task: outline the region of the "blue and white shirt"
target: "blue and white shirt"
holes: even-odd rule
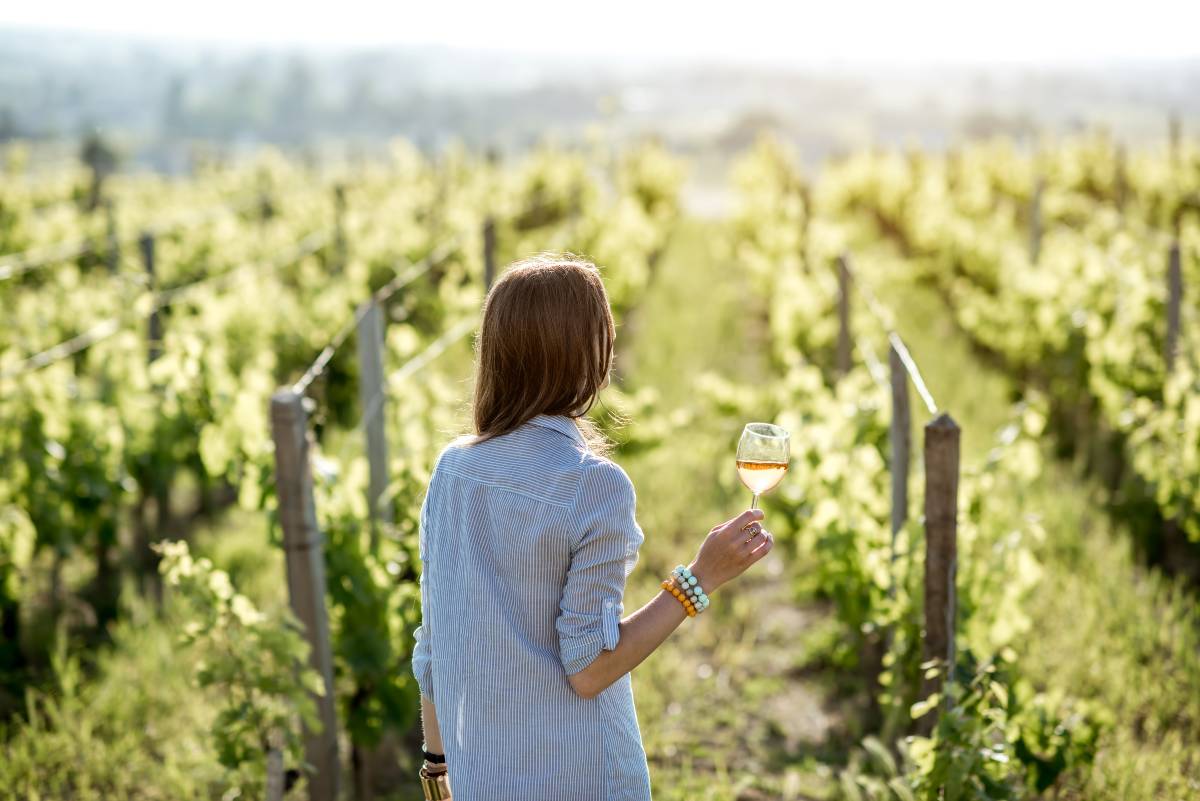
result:
[[[422,624],[417,630],[412,667],[422,693],[435,703],[455,801],[649,801],[652,793],[628,672],[593,699],[579,698],[566,679],[618,644],[624,587],[645,537],[635,519],[635,491],[621,467],[589,451],[575,423],[567,417],[540,415],[508,434],[474,445],[469,437],[454,442],[439,455],[421,512],[420,533]]]

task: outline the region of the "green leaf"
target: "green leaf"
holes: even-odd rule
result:
[[[941,701],[941,693],[933,693],[927,698],[921,701],[914,703],[910,708],[910,714],[913,719],[918,719],[924,716],[931,711],[935,710]]]
[[[911,788],[904,778],[898,776],[888,780],[888,786],[901,801],[915,801],[915,797]]]
[[[874,759],[878,767],[886,776],[893,777],[897,775],[898,771],[895,759],[892,753],[881,741],[874,737],[868,736],[862,741],[862,746]]]

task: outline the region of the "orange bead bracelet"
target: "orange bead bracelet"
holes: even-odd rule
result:
[[[695,617],[697,613],[695,606],[686,596],[682,591],[680,591],[674,582],[670,580],[665,580],[661,583],[661,587],[671,593],[683,606],[686,612],[689,617]]]

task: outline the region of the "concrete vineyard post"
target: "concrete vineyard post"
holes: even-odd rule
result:
[[[846,375],[850,368],[851,349],[849,288],[850,282],[848,254],[843,254],[838,257],[838,301],[837,310],[839,326],[836,349],[836,363],[837,373],[839,377]]]
[[[278,742],[272,742],[267,753],[266,764],[266,783],[264,797],[266,801],[282,801],[284,795],[285,775],[283,752]]]
[[[392,519],[391,503],[384,507],[381,500],[389,483],[386,440],[383,360],[384,340],[384,325],[380,305],[371,299],[357,326],[357,353],[359,364],[359,396],[369,468],[368,506],[371,524],[371,542],[373,550],[377,542],[378,521]]]
[[[496,236],[494,219],[489,215],[484,222],[483,233],[484,281],[486,290],[490,290],[495,278],[495,256]]]
[[[960,428],[948,414],[942,413],[926,425],[924,431],[926,556],[924,583],[925,589],[924,625],[925,629],[923,656],[925,661],[936,660],[944,668],[941,676],[923,679],[922,699],[943,691],[953,669],[955,646],[957,547],[957,500],[960,448]],[[925,734],[931,732],[936,722],[936,713],[932,710],[918,721],[918,730]]]
[[[338,795],[339,769],[329,622],[325,599],[325,573],[322,536],[317,524],[310,459],[310,438],[303,396],[289,389],[280,389],[271,398],[270,415],[275,454],[275,473],[279,520],[282,528],[290,606],[304,627],[310,647],[310,665],[321,677],[325,693],[315,699],[323,728],[318,732],[305,730],[305,758],[315,771],[309,778],[309,801],[336,801]]]

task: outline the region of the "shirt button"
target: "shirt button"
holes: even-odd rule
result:
[[[608,608],[612,608],[613,606],[613,602],[611,601],[607,601],[605,605],[607,609]]]

